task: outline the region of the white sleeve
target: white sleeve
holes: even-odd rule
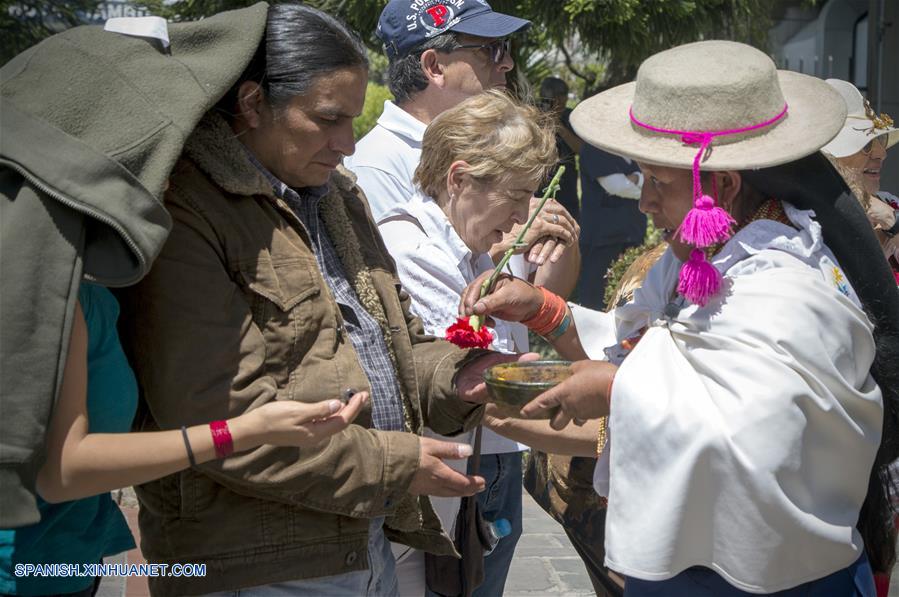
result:
[[[606,176],[600,177],[597,180],[604,190],[610,195],[629,199],[640,200],[642,181],[642,174],[640,174],[640,185],[636,184],[632,181],[624,173],[617,173]]]
[[[607,313],[586,308],[573,303],[569,303],[574,323],[582,346],[589,359],[594,360],[608,360],[605,349],[618,343],[616,333],[616,320],[614,310]]]
[[[466,283],[456,264],[442,251],[431,244],[428,238],[412,219],[392,219],[379,224],[379,229],[389,252],[394,259],[402,286],[410,296],[412,312],[422,320],[426,333],[443,338],[447,328],[455,322],[461,295]]]

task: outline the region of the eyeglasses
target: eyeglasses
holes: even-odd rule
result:
[[[474,45],[460,45],[456,46],[456,49],[484,49],[488,50],[489,56],[494,64],[500,64],[511,51],[511,45],[512,43],[510,39],[499,39],[488,44]]]
[[[887,139],[888,135],[884,134],[877,137],[868,142],[861,150],[862,154],[869,155],[872,153],[875,144],[880,145],[882,149],[886,150],[887,146]]]

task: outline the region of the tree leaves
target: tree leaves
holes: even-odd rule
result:
[[[527,75],[543,76],[550,70],[548,56],[559,54],[573,76],[581,80],[580,95],[584,96],[634,78],[639,63],[654,53],[679,44],[705,39],[729,39],[749,43],[767,51],[767,32],[778,1],[772,0],[491,0],[494,10],[530,19],[535,26],[517,42],[515,57]],[[80,22],[79,16],[96,8],[101,0],[0,0],[0,24],[3,30],[0,43],[3,61],[56,31]],[[307,0],[307,4],[339,17],[357,31],[372,50],[380,51],[381,44],[374,34],[379,16],[388,0]],[[193,20],[222,11],[253,5],[256,0],[178,0],[169,4],[159,0],[144,0],[137,4],[171,20]],[[16,7],[27,7],[28,17],[13,16]],[[539,84],[540,78],[529,78],[532,84]],[[571,60],[563,60],[566,52]]]

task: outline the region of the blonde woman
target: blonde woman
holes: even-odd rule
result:
[[[501,91],[490,91],[468,99],[437,117],[424,133],[421,160],[414,176],[418,192],[399,208],[402,212],[381,222],[378,227],[395,262],[404,288],[411,295],[413,312],[422,319],[426,332],[440,337],[456,319],[458,302],[465,286],[481,273],[495,267],[488,250],[516,225],[526,222],[533,197],[556,161],[555,132],[551,122],[534,108],[522,105]],[[486,520],[505,518],[511,522],[512,531],[486,559],[486,575],[503,585],[521,528],[521,452],[526,446],[484,430],[480,475],[486,479],[487,490],[478,495]],[[398,554],[398,574],[403,594],[422,594],[424,589],[423,554],[419,553]],[[527,352],[527,330],[519,324],[496,321],[492,348],[505,352]],[[548,203],[539,224],[566,244],[578,243],[557,221],[572,217],[556,202]],[[460,503],[458,497],[432,500],[445,528],[450,531]],[[465,460],[456,465],[464,473]]]

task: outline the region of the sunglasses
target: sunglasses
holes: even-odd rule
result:
[[[474,45],[462,45],[456,46],[456,49],[486,49],[491,59],[494,64],[500,64],[511,51],[511,45],[512,43],[510,39],[499,39],[488,44]]]
[[[887,139],[888,135],[883,134],[868,142],[861,150],[862,153],[866,155],[870,155],[874,148],[875,144],[880,145],[882,149],[886,150],[887,146]]]

